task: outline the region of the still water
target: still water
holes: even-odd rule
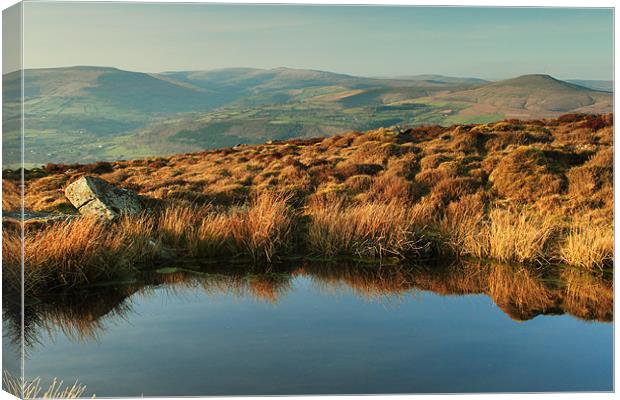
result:
[[[165,268],[134,281],[89,289],[78,295],[60,296],[30,305],[26,311],[26,377],[50,381],[54,376],[71,383],[77,379],[87,386],[87,393],[100,397],[125,396],[319,394],[542,391],[613,391],[613,291],[610,280],[569,270],[549,274],[520,267],[470,264],[442,268],[303,265],[276,271],[258,271],[185,265],[181,268]],[[16,319],[5,307],[3,344],[6,363],[16,350],[8,328]]]

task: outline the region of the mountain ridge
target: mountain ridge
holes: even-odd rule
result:
[[[304,137],[326,136],[353,130],[369,130],[383,126],[432,124],[481,123],[510,118],[532,118],[555,117],[568,112],[604,113],[612,110],[612,94],[554,78],[544,74],[533,74],[492,82],[471,78],[449,77],[438,75],[418,75],[389,78],[368,78],[322,71],[282,67],[273,69],[237,68],[206,71],[177,71],[158,73],[128,71],[112,67],[77,66],[25,70],[26,146],[31,149],[27,158],[33,162],[68,161],[84,162],[192,151],[248,143]],[[21,73],[16,72],[3,75],[3,96],[5,100],[5,158],[11,162],[19,161],[19,121]]]

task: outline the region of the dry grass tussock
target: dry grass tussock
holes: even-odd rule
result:
[[[188,255],[196,257],[213,256],[249,256],[252,260],[270,262],[285,251],[290,244],[290,235],[294,224],[293,212],[289,204],[290,196],[266,192],[253,197],[247,205],[234,207],[222,210],[211,206],[199,206],[193,205],[169,206],[165,208],[159,220],[159,238],[163,244],[184,250]]]
[[[430,193],[444,201],[444,206],[464,195],[482,191],[489,194],[489,201],[509,200],[528,204],[552,196],[561,196],[561,209],[557,213],[576,212],[576,207],[611,208],[611,202],[605,200],[610,192],[613,145],[612,116],[594,116],[580,115],[562,119],[539,121],[517,121],[450,127],[428,127],[412,128],[399,133],[384,128],[364,133],[353,132],[330,138],[285,142],[148,159],[83,165],[50,165],[44,169],[26,171],[24,207],[36,211],[65,210],[71,207],[63,196],[64,187],[84,174],[97,174],[110,182],[136,191],[145,196],[166,200],[185,200],[198,203],[231,206],[246,202],[253,193],[263,190],[291,193],[299,203],[328,187],[349,200],[366,201],[388,201],[395,196],[407,201],[416,201]],[[5,210],[14,209],[20,175],[15,171],[5,173]],[[589,133],[567,138],[571,132]]]
[[[449,245],[456,254],[473,256],[480,258],[491,258],[505,262],[524,262],[528,263],[549,261],[554,257],[553,240],[560,229],[560,225],[556,218],[542,215],[536,212],[525,209],[505,208],[495,207],[485,212],[478,196],[467,196],[458,201],[450,204],[442,221],[442,229]]]
[[[132,255],[131,250],[125,247],[133,245],[125,234],[111,231],[106,225],[93,219],[84,218],[70,222],[59,222],[40,230],[27,230],[23,239],[24,250],[25,282],[26,286],[46,286],[45,283],[67,285],[84,283],[94,280],[109,278],[125,270]],[[21,243],[18,236],[5,231],[3,239],[3,270],[8,274],[19,276],[21,248]]]
[[[327,256],[346,255],[352,255],[362,257],[378,257],[393,256],[401,258],[421,255],[427,244],[411,207],[401,202],[395,201],[384,203],[371,202],[360,204],[346,204],[343,200],[333,199],[322,199],[310,203],[306,209],[306,215],[310,217],[311,221],[308,228],[307,245],[310,252]]]
[[[548,257],[550,244],[557,227],[553,220],[525,210],[515,211],[508,209],[494,209],[489,214],[489,221],[486,239],[489,245],[489,257],[502,261],[530,262],[543,261]]]
[[[608,223],[595,222],[588,218],[577,218],[573,220],[565,237],[562,243],[560,252],[562,261],[568,264],[584,268],[589,270],[600,269],[613,262],[614,248],[614,242],[613,227]]]
[[[534,209],[507,207],[493,207],[486,212],[478,195],[464,197],[448,206],[440,224],[440,229],[447,245],[453,253],[481,258],[490,258],[505,262],[537,263],[538,264],[559,262],[588,269],[601,269],[613,265],[613,228],[607,220],[596,220],[589,216],[583,217],[575,216],[568,219],[549,213],[542,213]]]
[[[2,179],[2,210],[16,210],[20,209],[21,205],[21,192],[18,187],[17,183],[7,179]]]
[[[562,177],[552,169],[552,162],[541,149],[533,146],[521,146],[502,158],[490,174],[489,179],[493,184],[493,188],[502,196],[509,199],[524,201],[535,201],[538,197],[562,193],[563,183]]]

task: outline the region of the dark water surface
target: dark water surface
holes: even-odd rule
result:
[[[249,272],[231,268],[201,270],[169,269],[146,275],[136,282],[91,289],[79,295],[59,296],[29,306],[26,311],[26,375],[30,378],[40,376],[45,382],[57,377],[67,382],[78,380],[99,397],[122,396],[234,395],[537,391],[613,391],[613,292],[610,281],[570,270],[549,274],[519,267],[469,265],[438,268],[322,266],[306,265],[281,271]],[[16,350],[10,343],[10,329],[6,329],[3,344],[5,355]],[[4,311],[4,326],[14,323],[14,316]]]

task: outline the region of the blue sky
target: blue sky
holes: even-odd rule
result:
[[[606,9],[386,7],[369,6],[261,6],[139,3],[133,4],[103,3],[25,3],[24,66],[31,68],[83,65],[111,66],[134,71],[157,72],[173,70],[201,70],[231,67],[249,67],[270,68],[281,66],[324,70],[366,76],[390,76],[424,74],[438,74],[499,79],[530,73],[546,73],[562,79],[611,79],[613,74],[613,10]]]

